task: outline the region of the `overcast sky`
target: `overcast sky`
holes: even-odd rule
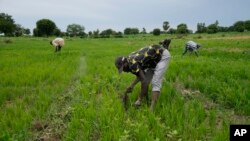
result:
[[[218,20],[220,26],[231,26],[235,21],[242,20],[250,20],[250,0],[0,0],[0,13],[6,13],[12,16],[16,23],[20,24],[24,27],[32,30],[36,27],[36,22],[40,19],[46,18],[54,21],[58,28],[65,32],[68,25],[74,23],[79,24],[84,26],[86,32],[98,29],[101,30],[111,28],[117,31],[122,31],[127,27],[136,27],[142,30],[143,26],[148,32],[156,28],[162,29],[163,21],[169,21],[170,27],[174,28],[181,23],[186,23],[189,29],[196,30],[196,26],[198,22],[204,22],[208,25]]]

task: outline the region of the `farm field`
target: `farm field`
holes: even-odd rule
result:
[[[0,140],[26,140],[63,140],[68,141],[101,140],[106,141],[151,140],[160,141],[164,140],[177,141],[211,140],[218,141],[224,141],[229,140],[229,124],[250,124],[250,34],[220,34],[215,35],[203,34],[179,37],[175,35],[147,36],[132,36],[124,38],[91,39],[69,38],[65,39],[66,44],[60,53],[54,53],[54,49],[48,42],[53,38],[34,38],[30,37],[14,38],[8,38],[0,37]],[[135,76],[127,73],[119,74],[113,62],[117,56],[126,55],[147,45],[156,44],[166,38],[173,38],[170,45],[171,61],[164,80],[161,94],[153,113],[149,111],[149,106],[144,102],[138,110],[133,105],[140,90],[140,85],[136,86],[129,98],[129,109],[125,113],[120,97]],[[189,40],[194,40],[202,45],[198,57],[190,53],[182,57],[184,43]],[[149,88],[149,95],[151,99],[151,88]],[[12,43],[4,43],[9,39]]]

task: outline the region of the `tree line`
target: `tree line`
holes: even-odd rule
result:
[[[33,30],[33,36],[37,37],[60,36],[80,37],[85,38],[85,37],[98,38],[104,38],[115,37],[119,38],[124,36],[122,35],[148,34],[144,27],[140,32],[139,28],[131,28],[129,27],[125,28],[123,32],[118,31],[118,32],[112,29],[108,29],[101,31],[98,30],[90,31],[87,34],[85,31],[85,27],[79,24],[69,24],[67,27],[66,32],[62,32],[51,19],[41,19],[36,22],[36,26]],[[197,23],[197,31],[194,33],[208,33],[210,34],[220,32],[239,32],[250,31],[250,20],[244,21],[238,21],[229,27],[219,26],[219,22],[216,20],[215,22],[207,26],[203,23]],[[0,13],[0,34],[4,34],[6,36],[15,36],[30,35],[31,32],[30,29],[22,27],[20,24],[16,24],[12,16],[5,13]],[[188,28],[187,24],[181,23],[175,28],[170,28],[170,25],[168,21],[164,21],[162,26],[163,30],[162,31],[159,27],[148,33],[155,35],[166,34],[189,34],[194,32]]]

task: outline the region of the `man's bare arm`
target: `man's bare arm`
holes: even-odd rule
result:
[[[136,84],[140,81],[140,78],[137,76],[136,78],[126,90],[126,93],[131,93]]]
[[[141,100],[143,96],[147,96],[148,88],[148,84],[146,80],[144,72],[141,70],[140,69],[138,76],[141,82],[141,92],[138,98],[138,100]]]

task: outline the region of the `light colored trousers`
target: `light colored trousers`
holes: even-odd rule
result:
[[[156,91],[160,92],[162,85],[162,80],[166,71],[167,70],[171,55],[170,54],[168,50],[164,50],[162,56],[161,60],[160,60],[156,66],[156,68],[152,69],[147,69],[145,72],[145,76],[148,84],[152,79],[152,91]]]

